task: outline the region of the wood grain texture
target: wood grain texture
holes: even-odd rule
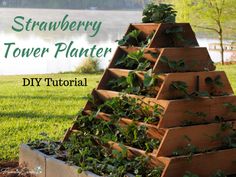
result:
[[[162,23],[156,32],[149,47],[152,48],[157,48],[174,47],[183,47],[198,46],[198,43],[194,33],[189,23]],[[179,27],[183,29],[183,32],[180,33],[181,37],[182,35],[185,41],[178,40],[174,40],[174,45],[171,43],[173,42],[169,35],[166,34],[166,30],[168,29],[175,28],[177,27],[177,28]]]
[[[162,57],[167,57],[169,61],[174,61],[179,62],[177,61],[183,60],[185,67],[180,71],[178,72],[192,72],[207,71],[211,71],[215,70],[215,66],[214,66],[209,54],[207,50],[207,48],[201,47],[198,47],[194,48],[162,48],[159,56],[155,64],[154,69],[154,73],[167,73],[176,72],[168,66],[168,64],[163,63],[161,60]]]
[[[225,72],[221,71],[213,71],[211,72],[197,72],[177,73],[171,73],[164,75],[165,77],[164,81],[162,85],[156,98],[159,99],[174,99],[184,97],[185,95],[184,93],[178,90],[171,88],[171,84],[174,82],[179,81],[186,83],[188,88],[187,89],[188,94],[191,94],[196,91],[204,92],[208,92],[210,93],[214,91],[215,95],[216,94],[222,95],[226,93],[230,95],[234,93],[227,77],[226,76]],[[212,88],[212,85],[208,85],[205,80],[208,78],[214,79],[219,76],[221,81],[223,84],[222,88],[215,85]],[[199,84],[199,89],[198,87]]]

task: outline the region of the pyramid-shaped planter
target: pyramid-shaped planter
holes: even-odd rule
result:
[[[127,35],[134,30],[141,32],[136,40],[130,38],[117,49],[109,66],[106,70],[97,88],[93,90],[92,95],[94,102],[88,101],[82,114],[89,115],[98,110],[96,117],[105,121],[111,121],[114,116],[114,112],[98,109],[99,105],[103,104],[108,100],[119,97],[124,94],[128,97],[136,99],[138,104],[144,107],[148,105],[150,113],[157,107],[160,114],[156,117],[155,121],[148,121],[143,118],[134,121],[132,118],[127,116],[119,117],[118,122],[121,126],[126,126],[132,124],[139,126],[143,125],[147,127],[147,136],[160,142],[158,146],[151,151],[147,152],[143,149],[124,144],[127,148],[130,156],[135,156],[139,155],[151,157],[150,166],[165,166],[161,177],[182,177],[188,171],[197,174],[201,177],[208,177],[214,175],[217,171],[221,170],[227,175],[236,174],[236,150],[235,146],[236,100],[233,91],[225,73],[220,71],[214,71],[215,68],[206,48],[198,47],[198,43],[190,25],[188,23],[158,24],[130,24],[126,34]],[[67,141],[73,132],[77,131],[78,127],[75,123],[67,132],[63,141]],[[151,89],[145,85],[145,79],[155,76],[155,81],[151,87]],[[119,142],[110,141],[109,143],[113,149],[121,150]],[[130,83],[130,78],[136,78],[135,82]],[[139,114],[141,110],[136,110],[135,114]],[[142,48],[144,43],[147,48]]]

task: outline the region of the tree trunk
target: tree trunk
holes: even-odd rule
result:
[[[223,31],[221,25],[219,25],[219,34],[220,48],[221,62],[223,66],[225,64],[224,59],[224,53],[223,38]]]

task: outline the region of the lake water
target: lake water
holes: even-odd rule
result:
[[[72,71],[83,61],[83,58],[66,58],[62,55],[56,59],[54,57],[55,43],[60,42],[68,43],[73,40],[77,49],[82,47],[89,48],[95,44],[99,47],[105,48],[108,47],[112,48],[112,52],[104,58],[100,58],[100,65],[103,69],[107,66],[115,51],[117,45],[114,41],[121,38],[127,29],[129,23],[141,22],[142,12],[140,11],[100,11],[78,10],[61,10],[39,9],[10,9],[0,8],[0,75],[27,74],[55,73],[59,72]],[[92,38],[87,35],[92,33],[91,31],[85,32],[82,31],[66,32],[59,31],[55,32],[44,32],[40,31],[22,32],[16,33],[18,32],[13,31],[11,27],[16,16],[22,16],[26,19],[32,18],[33,20],[40,21],[60,21],[67,13],[69,21],[75,20],[76,21],[102,21],[102,25],[98,34]],[[39,58],[14,58],[10,56],[6,59],[4,57],[6,49],[5,43],[10,43],[14,42],[16,46],[20,48],[41,47],[47,47],[53,49],[48,53],[47,57]],[[218,40],[198,38],[200,46],[208,47],[208,43],[216,42]],[[209,52],[214,62],[220,61],[220,56],[218,52]],[[230,57],[230,52],[225,54],[226,59]]]

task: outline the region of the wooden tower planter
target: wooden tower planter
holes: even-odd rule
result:
[[[145,152],[144,150],[125,145],[130,156],[135,156],[139,155],[151,157],[150,167],[157,166],[163,166],[164,169],[161,177],[182,177],[188,171],[197,174],[201,177],[208,177],[213,175],[219,170],[223,171],[226,175],[236,174],[236,148],[230,146],[223,150],[222,139],[211,139],[219,134],[224,137],[229,137],[236,128],[236,111],[227,105],[236,106],[236,98],[225,73],[220,71],[216,71],[211,59],[206,48],[198,47],[198,43],[190,25],[187,23],[166,23],[160,24],[151,23],[147,24],[131,24],[127,30],[126,35],[135,29],[141,32],[138,38],[141,42],[150,37],[150,42],[144,50],[143,61],[149,61],[153,74],[158,75],[157,84],[154,86],[156,93],[151,96],[144,95],[126,94],[126,96],[136,98],[138,104],[142,101],[145,105],[149,105],[149,111],[153,111],[153,108],[156,104],[163,112],[157,116],[156,122],[150,123],[142,121],[135,121],[128,117],[120,117],[117,123],[122,126],[126,126],[133,123],[139,126],[147,126],[147,136],[160,141],[159,146],[151,152]],[[98,111],[97,107],[109,99],[120,96],[123,91],[111,89],[107,83],[112,79],[117,79],[121,77],[127,77],[131,71],[135,72],[138,80],[141,84],[147,71],[137,71],[133,69],[120,67],[115,64],[123,57],[142,48],[129,39],[127,43],[117,49],[108,68],[105,72],[97,88],[93,90],[91,94],[96,103],[87,102],[83,110],[83,114],[90,114],[96,111],[96,118],[109,122],[112,118],[112,113]],[[182,60],[184,67],[177,71],[167,63],[163,61],[163,57],[174,63]],[[191,145],[198,149],[192,155],[187,154],[175,153],[179,149],[183,149]],[[79,129],[76,123],[65,133],[63,141],[67,141],[70,136]],[[109,142],[112,149],[121,150],[119,142]],[[222,124],[232,125],[231,130],[222,131]],[[141,113],[137,110],[136,114]],[[203,94],[207,92],[208,96]],[[183,84],[179,86],[176,84]]]

